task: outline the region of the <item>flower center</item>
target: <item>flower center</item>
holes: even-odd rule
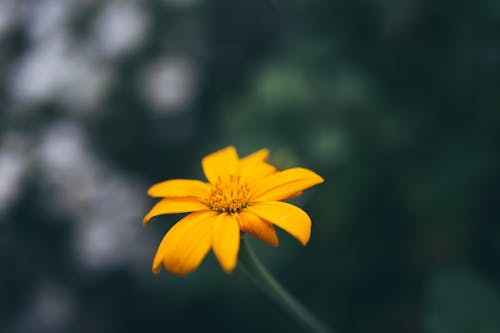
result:
[[[239,176],[231,175],[229,177],[223,180],[219,177],[215,185],[213,185],[211,193],[207,201],[207,206],[211,209],[220,213],[226,212],[226,213],[230,214],[239,212],[248,205],[248,196],[249,190],[247,184],[239,182]]]

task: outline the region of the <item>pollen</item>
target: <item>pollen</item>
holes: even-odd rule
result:
[[[206,203],[209,208],[219,213],[226,213],[231,214],[240,212],[244,208],[248,206],[248,195],[249,191],[248,186],[245,182],[240,182],[240,177],[235,175],[230,175],[225,179],[219,178],[213,187]]]

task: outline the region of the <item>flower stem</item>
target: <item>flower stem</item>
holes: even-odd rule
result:
[[[263,265],[256,256],[248,241],[243,237],[241,237],[241,243],[239,257],[240,262],[244,272],[248,274],[253,281],[257,283],[260,287],[279,303],[294,317],[305,326],[313,332],[322,333],[335,333],[317,319],[287,291],[280,284]]]

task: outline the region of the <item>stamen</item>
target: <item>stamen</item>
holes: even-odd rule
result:
[[[211,209],[220,213],[225,212],[229,214],[237,213],[248,205],[248,195],[249,191],[247,183],[239,183],[240,179],[239,175],[230,175],[223,181],[220,176],[213,187],[210,195],[207,201],[207,206]]]

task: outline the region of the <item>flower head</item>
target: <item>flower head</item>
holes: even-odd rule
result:
[[[264,148],[240,160],[234,147],[227,147],[203,158],[202,163],[203,170],[208,182],[185,179],[174,179],[155,184],[148,191],[149,196],[162,198],[143,219],[145,226],[153,217],[165,214],[190,213],[174,225],[163,238],[155,255],[152,269],[154,273],[159,273],[162,265],[171,273],[179,275],[186,275],[197,268],[210,249],[212,249],[222,268],[227,272],[231,272],[236,265],[240,241],[240,233],[248,233],[273,246],[278,246],[278,240],[274,225],[288,232],[305,246],[310,239],[311,221],[308,215],[302,209],[282,201],[300,195],[302,191],[324,181],[319,175],[305,168],[293,168],[278,172],[275,167],[265,162],[269,152]]]

